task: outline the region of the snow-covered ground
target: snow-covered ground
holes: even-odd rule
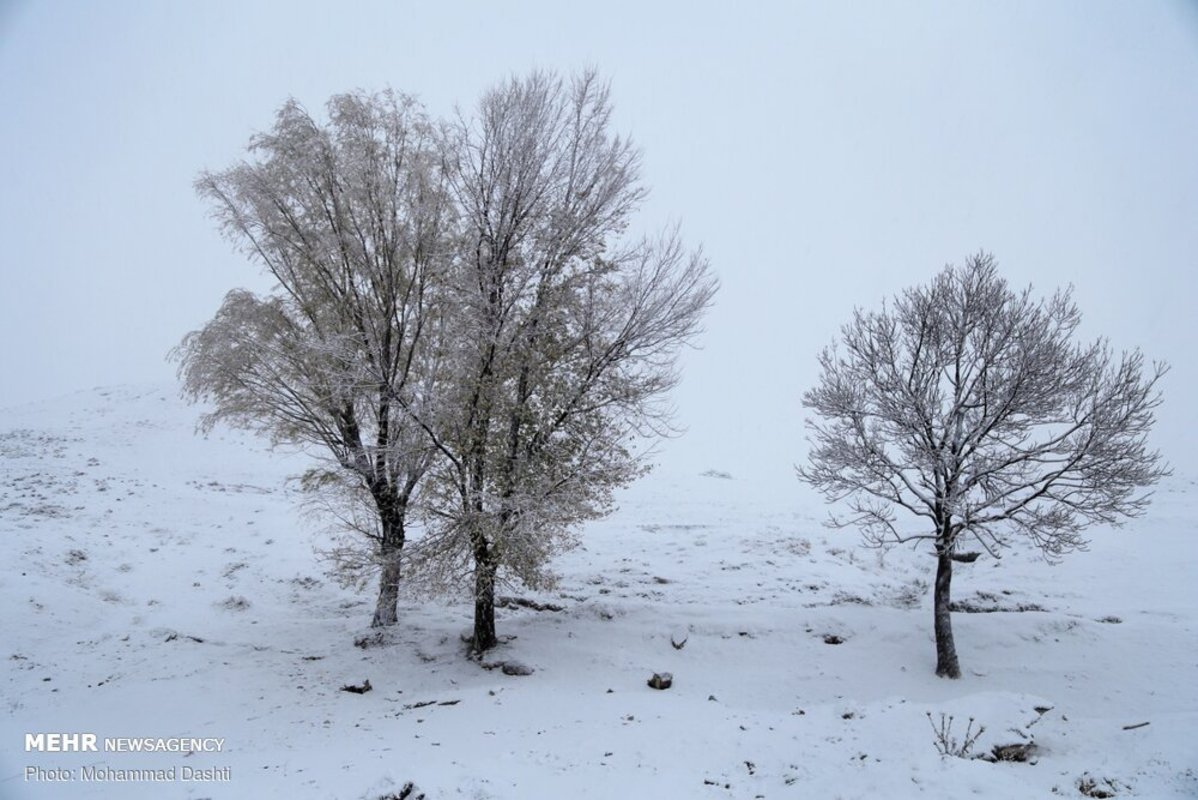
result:
[[[5,610],[0,645],[0,798],[96,797],[392,797],[410,781],[430,800],[441,798],[834,798],[1107,796],[1157,798],[1198,796],[1198,530],[1198,486],[1186,475],[1167,480],[1148,516],[1117,530],[1093,529],[1091,549],[1052,567],[1027,551],[956,567],[954,598],[990,612],[953,615],[964,678],[950,682],[933,676],[929,556],[905,549],[882,554],[862,548],[854,533],[823,528],[824,508],[800,502],[801,492],[719,474],[720,463],[656,472],[621,496],[621,510],[584,530],[583,546],[559,560],[560,586],[550,593],[507,592],[561,609],[501,608],[496,661],[520,661],[534,672],[513,677],[466,660],[460,636],[470,625],[469,606],[459,600],[404,601],[399,629],[382,645],[354,646],[368,630],[372,596],[338,588],[313,553],[319,534],[303,517],[284,481],[305,463],[237,433],[193,434],[196,411],[181,404],[170,387],[97,389],[0,414],[0,595]],[[225,740],[218,753],[25,752],[25,734],[62,731],[110,737],[215,737]],[[1036,745],[1024,764],[940,756],[932,728],[949,715],[959,741],[971,716],[986,729],[972,752],[1031,741]],[[78,781],[82,767],[228,769],[226,781],[100,783]],[[26,767],[63,771],[74,783],[26,780]],[[649,689],[646,679],[663,670],[674,674],[670,690]],[[366,680],[374,691],[355,695],[340,688]]]

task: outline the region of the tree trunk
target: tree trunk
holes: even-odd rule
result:
[[[481,654],[497,644],[494,603],[494,587],[496,568],[485,545],[478,550],[483,553],[480,557],[476,552],[475,571],[475,610],[472,649],[475,654]]]
[[[398,586],[401,576],[401,548],[384,544],[382,555],[382,564],[379,587],[379,592],[371,627],[382,627],[394,625],[398,620],[397,606],[398,602]]]
[[[952,548],[937,545],[938,564],[934,592],[934,625],[937,655],[936,676],[956,679],[960,677],[960,670],[952,631],[950,605],[950,591],[952,572]]]
[[[405,507],[388,493],[381,492],[376,495],[376,501],[381,523],[383,538],[379,545],[379,554],[381,565],[379,592],[371,627],[384,627],[396,624],[398,620],[398,587],[401,576],[401,559],[405,536],[404,525]]]

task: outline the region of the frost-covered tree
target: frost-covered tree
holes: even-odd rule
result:
[[[812,411],[809,463],[798,475],[832,501],[844,501],[851,513],[831,518],[835,526],[858,526],[872,545],[928,541],[938,560],[933,602],[938,676],[955,678],[961,675],[951,629],[950,586],[954,557],[962,543],[970,540],[995,557],[1018,536],[1034,544],[1050,561],[1086,545],[1080,532],[1091,523],[1117,524],[1146,510],[1149,487],[1169,471],[1146,442],[1161,397],[1156,387],[1167,368],[1162,364],[1146,365],[1139,351],[1114,355],[1106,341],[1074,342],[1080,314],[1068,291],[1037,299],[1030,288],[1016,292],[998,275],[993,257],[979,253],[960,268],[949,266],[929,285],[907,290],[877,312],[856,311],[836,345],[820,354],[821,382],[804,395],[804,405]]]
[[[219,422],[266,432],[276,443],[314,446],[332,462],[305,475],[306,488],[342,493],[337,497],[372,543],[371,557],[382,573],[373,625],[394,624],[407,516],[430,462],[433,449],[411,416],[434,393],[442,312],[434,287],[450,263],[454,208],[446,185],[437,130],[411,98],[385,93],[338,95],[329,100],[327,123],[316,120],[293,100],[281,107],[272,130],[252,138],[247,161],[221,172],[201,174],[196,186],[228,237],[274,278],[274,289],[262,297],[240,289],[230,293],[211,322],[186,337],[177,351],[185,394],[213,405],[201,423],[208,428]]]
[[[447,293],[450,308],[445,383],[436,408],[414,412],[438,449],[431,534],[421,546],[425,562],[442,577],[469,581],[475,598],[474,651],[480,653],[496,644],[494,596],[497,579],[513,578],[535,586],[547,582],[547,557],[569,543],[578,524],[610,511],[613,491],[641,474],[640,436],[667,431],[669,410],[663,396],[676,382],[675,357],[696,332],[717,286],[701,253],[685,251],[675,232],[631,241],[624,231],[645,193],[638,176],[639,153],[628,140],[612,134],[608,90],[589,72],[565,83],[551,74],[539,73],[504,83],[484,95],[472,119],[459,119],[450,130],[446,160],[463,234]]]

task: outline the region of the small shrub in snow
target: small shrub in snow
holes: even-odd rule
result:
[[[785,539],[781,544],[781,547],[790,553],[796,556],[806,556],[810,554],[811,546],[809,540],[798,536]]]
[[[382,646],[387,643],[387,639],[382,631],[375,631],[371,633],[360,635],[354,639],[354,646],[363,649],[367,649],[374,647]]]
[[[836,591],[831,600],[831,605],[850,605],[873,606],[872,601],[854,593],[845,591]]]
[[[501,670],[503,674],[511,676],[527,676],[533,674],[534,670],[530,667],[518,661],[509,660],[502,663]]]
[[[1027,762],[1036,754],[1038,749],[1034,742],[1028,742],[1014,743],[1002,745],[995,745],[989,754],[981,758],[991,762],[1013,762],[1022,763]]]
[[[248,609],[251,605],[247,598],[243,596],[231,596],[220,604],[224,609],[234,611],[243,611]]]
[[[954,716],[941,712],[938,726],[929,711],[926,715],[936,735],[934,744],[942,756],[952,755],[961,758],[978,759],[992,763],[1003,762],[1036,763],[1035,759],[1039,752],[1032,730],[1052,707],[1045,704],[1032,706],[1035,716],[1027,722],[1018,722],[1010,718],[1012,714],[1019,715],[1026,713],[1023,709],[991,708],[990,712],[1000,719],[993,727],[1003,731],[983,737],[988,728],[981,725],[974,729],[975,717],[970,717],[962,739],[958,740],[954,735],[953,728]],[[979,748],[986,752],[974,753]]]
[[[1092,798],[1111,798],[1116,797],[1121,786],[1117,781],[1105,778],[1096,779],[1084,772],[1077,782],[1077,789],[1082,795]]]
[[[983,725],[978,725],[976,732],[973,728],[975,720],[970,717],[962,739],[958,740],[952,733],[954,719],[953,715],[940,714],[939,726],[933,721],[931,713],[927,711],[926,715],[935,734],[934,745],[942,757],[954,756],[961,758],[971,758],[972,749],[986,729]]]
[[[398,793],[391,793],[379,796],[378,800],[425,800],[425,794],[417,789],[412,782],[406,782]]]

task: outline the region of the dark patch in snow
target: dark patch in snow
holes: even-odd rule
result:
[[[709,469],[699,474],[704,477],[726,480],[732,480],[733,476],[729,473],[725,471],[713,469]]]
[[[1024,743],[1015,743],[1003,745],[995,745],[989,755],[981,756],[983,760],[994,762],[1012,762],[1023,763],[1027,762],[1039,751],[1037,746],[1033,741]]]
[[[246,611],[251,605],[248,599],[243,596],[231,596],[218,605],[225,609],[232,611]]]
[[[537,611],[541,611],[560,612],[565,610],[563,606],[552,603],[543,603],[526,598],[509,596],[501,596],[496,599],[494,604],[496,608],[513,608],[517,607],[526,608]]]
[[[1095,779],[1086,772],[1076,782],[1077,789],[1082,795],[1092,798],[1112,798],[1117,796],[1119,789],[1124,787],[1119,782],[1108,778]]]
[[[951,612],[960,613],[986,613],[1007,612],[1011,613],[1024,612],[1044,612],[1048,610],[1036,603],[1004,603],[999,601],[998,597],[987,592],[979,592],[974,597],[950,602],[949,607]]]
[[[426,796],[416,788],[412,782],[406,782],[398,792],[380,795],[378,800],[425,800]]]

